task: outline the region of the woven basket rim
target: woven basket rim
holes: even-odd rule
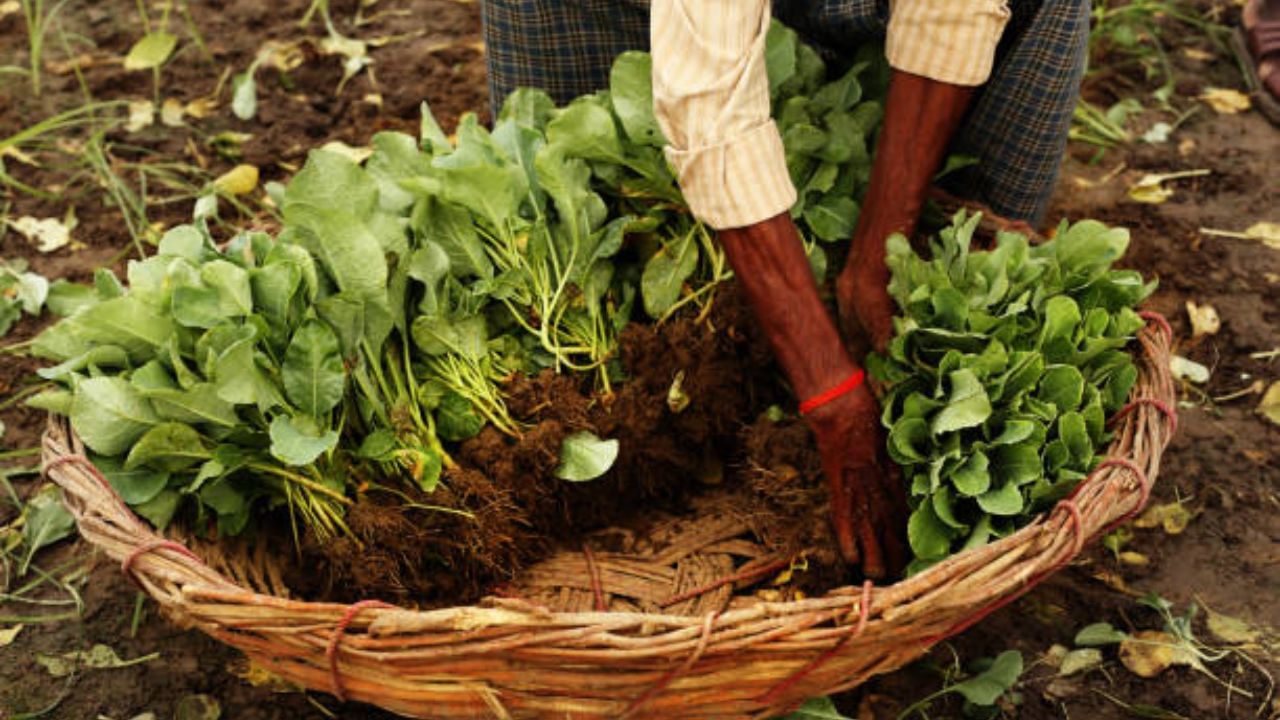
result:
[[[770,717],[809,697],[850,688],[871,676],[895,669],[1013,600],[1074,558],[1088,541],[1140,512],[1149,496],[1162,453],[1176,427],[1174,383],[1168,369],[1173,334],[1163,316],[1143,312],[1148,325],[1139,332],[1139,378],[1127,407],[1109,419],[1115,436],[1106,458],[1068,498],[1011,536],[955,555],[911,577],[886,586],[839,587],[821,596],[699,615],[604,611],[556,612],[520,599],[487,598],[479,604],[415,611],[373,601],[348,604],[291,600],[246,589],[214,571],[186,547],[155,532],[125,505],[88,459],[65,419],[52,417],[42,440],[44,474],[59,486],[84,538],[116,561],[166,612],[241,650],[268,669],[299,684],[416,717],[667,717]],[[609,692],[591,690],[587,678],[618,686]],[[740,657],[749,669],[726,671],[725,661]],[[581,676],[561,680],[556,673],[567,666]]]

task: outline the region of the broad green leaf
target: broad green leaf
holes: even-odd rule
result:
[[[1069,340],[1080,324],[1082,319],[1080,309],[1074,300],[1067,296],[1060,295],[1049,298],[1046,303],[1044,311],[1044,324],[1041,336],[1041,343],[1045,344],[1059,340]]]
[[[614,60],[610,73],[610,102],[630,141],[637,144],[661,147],[666,143],[654,115],[653,105],[651,56],[646,52],[623,52]]]
[[[171,475],[166,471],[147,468],[126,469],[119,458],[99,457],[94,456],[93,462],[114,489],[126,503],[132,506],[148,502],[157,496],[167,485]]]
[[[653,318],[660,318],[678,301],[684,283],[692,274],[696,267],[698,256],[697,244],[691,232],[670,241],[651,257],[645,266],[641,279],[641,289],[646,312]]]
[[[511,120],[523,126],[541,130],[545,128],[546,124],[556,111],[555,103],[544,90],[533,88],[517,88],[505,99],[499,117],[499,121]]]
[[[804,221],[816,237],[827,242],[836,242],[846,240],[851,237],[858,218],[859,208],[856,202],[851,198],[829,194],[817,203],[806,208],[803,214]]]
[[[1025,504],[1019,487],[1013,483],[1009,483],[977,496],[977,503],[982,510],[992,515],[1001,516],[1011,516],[1016,515],[1024,509]]]
[[[188,425],[181,423],[169,422],[156,425],[146,432],[131,449],[124,466],[126,470],[134,470],[143,465],[157,470],[174,473],[183,471],[210,458],[210,454],[203,444],[203,440],[198,432]]]
[[[1005,422],[999,435],[988,443],[993,446],[1018,444],[1028,439],[1036,432],[1037,424],[1033,420],[1017,419],[1012,419]]]
[[[99,302],[96,292],[93,287],[70,282],[62,278],[51,283],[46,301],[46,306],[52,314],[62,317],[67,317],[86,307],[90,306]]]
[[[67,511],[61,500],[61,491],[57,486],[50,484],[45,486],[27,501],[22,513],[24,520],[22,530],[23,542],[27,550],[26,559],[19,570],[18,577],[23,575],[27,564],[36,551],[72,535],[76,528],[74,517]]]
[[[222,322],[225,316],[222,311],[219,292],[215,288],[198,286],[182,286],[173,289],[171,304],[173,317],[180,325],[190,328],[209,329]]]
[[[126,71],[149,70],[163,65],[172,54],[177,44],[178,37],[165,31],[156,30],[148,33],[133,45],[124,60],[123,66]]]
[[[103,376],[82,380],[76,386],[70,414],[73,429],[89,448],[102,455],[120,455],[129,449],[138,438],[159,421],[150,403],[125,380],[117,376]]]
[[[256,404],[260,410],[265,411],[283,403],[283,398],[277,385],[259,366],[255,354],[257,333],[253,326],[246,325],[237,330],[230,344],[215,357],[213,374],[218,397],[232,404]]]
[[[168,230],[160,239],[157,252],[161,256],[179,257],[184,258],[196,263],[202,262],[207,246],[205,237],[197,227],[188,224],[177,226]]]
[[[1078,409],[1083,398],[1085,382],[1084,377],[1077,368],[1067,365],[1056,365],[1046,369],[1040,380],[1040,386],[1037,394],[1039,399],[1045,402],[1051,403],[1062,413]]]
[[[966,496],[975,497],[988,491],[991,481],[989,470],[989,460],[986,454],[980,451],[975,451],[964,463],[951,474],[952,483],[958,492]]]
[[[253,313],[253,296],[248,272],[244,268],[223,260],[214,260],[201,266],[200,276],[203,283],[217,292],[219,303],[219,312],[228,317],[242,317]]]
[[[198,383],[186,389],[172,388],[155,388],[142,391],[161,418],[186,423],[217,425],[224,428],[235,428],[239,423],[236,407],[218,396],[218,389],[211,383]]]
[[[161,531],[169,524],[181,503],[182,495],[175,490],[166,488],[150,500],[132,507],[134,511]]]
[[[615,439],[602,439],[588,431],[579,431],[564,437],[560,451],[560,463],[555,472],[556,477],[564,480],[576,482],[592,480],[598,478],[611,468],[619,453],[619,442]]]
[[[766,71],[771,95],[795,75],[797,68],[797,52],[798,40],[795,31],[776,21],[772,21],[766,35],[765,54]]]
[[[998,699],[1013,688],[1023,670],[1023,659],[1019,651],[1009,650],[998,655],[989,668],[977,675],[951,686],[950,690],[961,695],[969,702],[981,706],[990,706],[995,704]]]
[[[466,399],[454,392],[448,392],[441,397],[436,412],[437,433],[442,440],[453,442],[461,442],[475,436],[485,425],[485,420]]]
[[[1058,436],[1065,444],[1070,452],[1071,456],[1082,463],[1087,463],[1093,458],[1093,447],[1083,415],[1077,412],[1068,412],[1060,416],[1058,420]]]
[[[435,154],[447,154],[453,151],[453,146],[437,122],[427,102],[423,101],[420,106],[420,142],[424,151]]]
[[[272,420],[269,427],[269,433],[271,441],[270,451],[273,457],[288,465],[303,466],[311,464],[321,455],[336,447],[339,435],[333,430],[323,431],[308,418],[299,418],[280,415]]]
[[[961,533],[969,532],[968,526],[956,518],[954,508],[954,498],[950,489],[944,486],[934,493],[931,498],[935,515],[946,525]]]
[[[949,374],[950,393],[946,406],[935,415],[931,423],[931,431],[935,436],[947,432],[980,425],[991,415],[992,409],[991,403],[981,383],[970,369],[960,369]]]
[[[281,369],[281,380],[286,396],[298,409],[318,419],[341,403],[345,386],[345,375],[340,344],[337,336],[327,324],[318,320],[308,320],[301,325],[293,336],[286,351]]]
[[[920,418],[904,417],[894,425],[889,434],[889,450],[895,461],[901,464],[924,462],[928,460],[932,444],[928,423]]]
[[[1127,633],[1117,630],[1111,623],[1101,622],[1091,624],[1083,628],[1078,632],[1073,641],[1074,645],[1082,647],[1095,647],[1121,643],[1129,637]]]
[[[1035,441],[1027,443],[997,446],[992,449],[994,463],[993,474],[1000,484],[1016,486],[1030,482],[1041,476],[1042,468],[1038,445]]]
[[[472,276],[483,278],[492,278],[494,270],[483,244],[467,211],[461,207],[431,199],[420,204],[421,211],[415,213],[415,226],[419,233],[444,251],[448,259],[448,270],[456,277],[462,279]]]
[[[548,143],[566,157],[576,157],[588,160],[625,163],[626,159],[623,144],[612,114],[597,97],[585,96],[575,100],[557,114],[547,125],[546,134]]]
[[[948,528],[937,516],[933,509],[932,503],[924,502],[911,513],[908,525],[908,537],[911,548],[917,558],[928,559],[936,559],[944,557],[949,553],[951,534]]]

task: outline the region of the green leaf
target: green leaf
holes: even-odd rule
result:
[[[90,306],[98,302],[97,294],[93,287],[70,282],[64,279],[60,279],[55,281],[50,285],[46,302],[46,306],[51,313],[60,317],[67,317],[86,307]]]
[[[244,268],[224,260],[214,260],[201,266],[200,276],[203,283],[217,292],[219,313],[227,317],[241,317],[249,315],[253,312],[253,297],[249,274]]]
[[[565,437],[560,450],[560,463],[555,472],[556,477],[564,480],[576,482],[592,480],[598,478],[611,468],[617,457],[619,450],[619,442],[615,439],[602,439],[588,431],[578,431]]]
[[[284,400],[275,382],[267,376],[259,366],[255,354],[257,331],[249,324],[235,330],[231,343],[215,357],[213,373],[218,397],[233,404],[256,404],[260,410],[265,411],[282,404]]]
[[[1016,515],[1024,509],[1025,503],[1020,490],[1016,484],[1010,483],[977,496],[977,503],[982,510],[992,515],[1001,516],[1011,516]]]
[[[272,420],[269,427],[269,434],[271,441],[270,451],[273,457],[288,465],[303,466],[311,464],[321,455],[336,447],[339,435],[333,430],[323,432],[311,419],[279,415]]]
[[[134,511],[158,529],[163,530],[169,523],[176,512],[183,496],[179,492],[167,488],[150,500],[132,507]]]
[[[952,474],[951,479],[953,485],[959,493],[966,496],[975,497],[988,491],[991,481],[989,470],[989,460],[986,454],[980,451],[976,451],[958,468]]]
[[[661,148],[666,142],[654,115],[653,105],[651,56],[647,53],[630,51],[621,54],[615,59],[610,72],[610,89],[609,98],[615,112],[629,140],[633,143]]]
[[[992,407],[988,396],[975,374],[970,369],[962,369],[949,373],[950,393],[946,406],[935,415],[931,423],[931,431],[935,436],[947,432],[980,425],[991,415]]]
[[[765,62],[771,95],[795,75],[797,67],[797,50],[798,40],[795,31],[776,21],[772,21],[766,35],[765,52]]]
[[[1060,416],[1058,420],[1058,435],[1070,452],[1071,456],[1082,464],[1088,464],[1093,456],[1093,447],[1083,415],[1077,412],[1068,412]]]
[[[315,418],[320,418],[338,405],[342,400],[346,379],[338,337],[326,323],[318,320],[308,320],[303,323],[294,334],[285,353],[281,371],[281,379],[286,397],[299,409]]]
[[[993,448],[994,462],[993,474],[1001,484],[1017,486],[1033,481],[1042,475],[1042,466],[1037,442],[1033,441],[1014,445],[1003,445]]]
[[[133,45],[124,60],[123,66],[126,71],[149,70],[163,65],[173,53],[178,40],[177,36],[164,31],[151,31]]]
[[[457,393],[449,392],[441,397],[436,413],[437,434],[443,441],[460,442],[475,436],[485,425],[485,419],[475,411],[471,403]]]
[[[1056,365],[1047,368],[1041,378],[1037,395],[1040,400],[1051,403],[1062,413],[1074,410],[1080,407],[1083,396],[1085,381],[1083,376],[1077,368],[1067,365]]]
[[[1080,647],[1095,647],[1121,643],[1128,638],[1128,634],[1115,628],[1112,624],[1105,622],[1091,624],[1081,629],[1074,638],[1073,644]]]
[[[1048,299],[1044,311],[1044,324],[1041,335],[1041,344],[1047,344],[1056,340],[1069,340],[1082,321],[1080,309],[1074,300],[1066,296],[1058,295]]]
[[[924,502],[912,512],[908,524],[908,539],[911,548],[917,558],[926,559],[938,559],[946,556],[950,550],[951,532],[936,514],[931,502]]]
[[[28,500],[23,510],[23,542],[27,549],[25,560],[18,573],[19,577],[23,575],[30,558],[39,550],[72,535],[76,528],[74,517],[67,511],[61,500],[61,492],[57,486],[49,484]]]
[[[927,462],[931,448],[931,437],[928,424],[922,418],[904,417],[894,425],[889,434],[889,450],[894,460],[900,464]]]
[[[119,455],[128,450],[138,438],[159,421],[150,403],[128,382],[116,375],[84,379],[77,384],[70,414],[73,429],[89,448],[102,455]]]
[[[257,110],[257,94],[255,74],[251,71],[255,68],[250,71],[236,74],[232,79],[232,101],[231,105],[233,113],[237,118],[247,121],[253,119]]]
[[[157,496],[166,487],[171,474],[165,471],[147,468],[125,469],[119,458],[94,457],[93,462],[114,489],[126,503],[132,506],[148,502]]]
[[[129,452],[125,465],[125,470],[132,470],[144,465],[165,472],[180,472],[209,459],[211,454],[203,447],[203,440],[198,432],[186,424],[169,422],[157,425],[146,432],[137,442]]]
[[[1023,658],[1018,651],[1009,650],[998,655],[987,670],[966,680],[951,686],[950,690],[963,696],[968,701],[979,706],[991,706],[1002,696],[1013,688],[1023,670]]]
[[[803,214],[804,221],[816,237],[827,242],[844,241],[851,237],[859,215],[859,207],[853,199],[841,195],[829,194],[819,202],[806,208]]]
[[[779,718],[776,720],[852,720],[839,712],[834,703],[829,697],[808,699],[800,708],[785,716]]]
[[[688,233],[667,243],[652,256],[646,264],[641,277],[641,290],[646,312],[655,319],[664,315],[678,300],[684,283],[693,273],[696,267],[698,256],[697,244],[692,233]]]

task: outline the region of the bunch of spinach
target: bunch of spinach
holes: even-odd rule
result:
[[[198,528],[215,517],[220,533],[236,534],[246,527],[253,505],[283,506],[322,537],[343,531],[344,473],[334,454],[343,422],[346,381],[338,335],[314,313],[322,283],[311,255],[298,246],[275,242],[262,233],[241,234],[223,252],[215,249],[205,227],[181,226],[171,230],[160,240],[158,255],[128,264],[128,289],[110,271],[99,271],[92,295],[82,293],[75,311],[36,338],[31,349],[36,356],[60,362],[38,373],[65,388],[36,395],[28,404],[67,415],[97,465],[126,502],[160,528],[169,522],[184,498],[191,498]]]
[[[913,507],[908,530],[915,571],[956,552],[1008,534],[1072,490],[1099,461],[1108,438],[1104,419],[1123,405],[1138,375],[1125,346],[1144,323],[1132,308],[1154,290],[1136,272],[1111,268],[1128,246],[1128,232],[1089,221],[1061,225],[1052,240],[1034,247],[1021,235],[1001,232],[992,251],[970,252],[970,245],[979,217],[959,214],[932,244],[930,260],[918,256],[902,236],[890,238],[887,260],[892,276],[889,291],[903,315],[895,319],[896,333],[885,354],[867,361],[874,376],[888,384],[882,412],[891,457],[902,467]]]

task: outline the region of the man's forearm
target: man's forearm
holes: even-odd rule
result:
[[[931,180],[938,170],[952,138],[967,109],[975,88],[950,84],[895,70],[890,83],[885,116],[873,166],[870,183],[855,234],[855,250],[867,259],[883,258],[884,238],[896,232],[911,233],[914,229]]]

